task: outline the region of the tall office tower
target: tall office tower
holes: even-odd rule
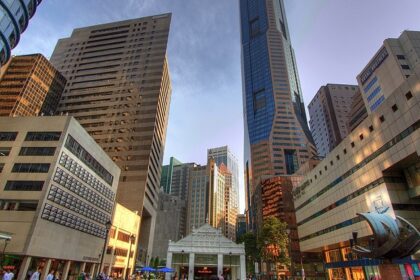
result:
[[[173,172],[174,166],[181,164],[182,164],[180,161],[173,157],[172,158],[171,156],[169,165],[166,165],[162,166],[161,178],[160,185],[163,189],[165,193],[171,193],[171,188]]]
[[[188,196],[187,219],[187,234],[191,233],[193,228],[197,228],[199,227],[208,221],[208,207],[207,198],[208,194],[209,182],[208,170],[207,166],[200,166],[200,165],[193,168],[190,173],[190,178],[188,192],[189,190]]]
[[[246,209],[250,210],[251,197],[259,177],[263,175],[282,175],[294,173],[301,164],[317,153],[307,122],[294,52],[291,45],[283,1],[265,0],[240,0],[242,55],[243,99],[245,127],[245,155],[246,189]]]
[[[414,74],[414,69],[420,65],[420,31],[403,31],[399,38],[392,38],[386,39],[381,47],[367,65],[357,77],[358,84],[362,92],[363,99],[369,114],[376,110],[381,103],[389,96],[408,78]]]
[[[2,268],[5,263],[18,269],[17,280],[27,280],[28,271],[34,271],[39,267],[43,268],[42,275],[44,280],[50,269],[61,273],[62,279],[68,279],[69,272],[73,273],[83,266],[86,271],[92,273],[99,264],[105,240],[107,236],[106,223],[112,219],[119,177],[120,169],[73,117],[67,116],[39,117],[0,117],[0,223],[1,239],[10,239],[7,247],[2,243],[3,256],[7,253],[7,263],[2,259]]]
[[[188,189],[189,183],[190,173],[193,167],[197,166],[197,164],[195,163],[186,163],[174,166],[173,171],[171,187],[171,191],[170,194],[174,196],[178,197],[183,200],[186,201],[188,200]]]
[[[358,90],[357,85],[328,84],[320,88],[308,106],[310,117],[310,126],[314,141],[319,155],[323,157],[326,155],[344,139],[349,134],[348,119],[354,95]]]
[[[42,54],[32,54],[30,55],[16,56],[12,58],[8,64],[2,79],[0,81],[0,116],[26,116],[53,115],[57,109],[59,101],[65,86],[66,80],[50,63]]]
[[[171,85],[166,53],[171,13],[76,29],[72,33],[71,37],[59,40],[52,56],[51,61],[63,74],[68,79],[58,111],[74,116],[118,165],[122,169],[116,201],[133,211],[138,211],[141,216],[140,240],[139,245],[145,250],[152,250],[158,196],[171,93]]]
[[[354,94],[352,103],[348,119],[348,127],[350,131],[353,131],[367,116],[367,112],[360,89],[359,88],[355,94]]]
[[[35,14],[37,7],[43,0],[28,0],[24,1],[18,0],[8,0],[6,1],[0,1],[0,66],[5,64],[10,59],[11,55],[11,50],[16,47],[19,42],[21,34],[25,31],[29,23],[30,18]]]

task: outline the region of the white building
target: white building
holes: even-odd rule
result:
[[[392,38],[386,39],[381,47],[367,65],[357,77],[357,79],[368,113],[369,114],[377,109],[380,104],[387,98],[409,77],[414,74],[414,69],[420,65],[420,31],[403,31],[399,38]]]
[[[167,257],[167,267],[173,268],[178,276],[188,275],[188,280],[198,279],[194,277],[202,277],[207,280],[211,275],[215,275],[219,276],[223,273],[224,279],[231,280],[246,280],[246,268],[245,249],[244,244],[237,244],[224,236],[221,231],[212,227],[208,224],[205,224],[198,229],[194,229],[191,234],[177,242],[169,242]],[[171,275],[167,273],[166,278],[167,280],[171,279]]]
[[[120,170],[116,165],[74,118],[66,116],[56,116],[52,117],[0,117],[0,231],[10,234],[11,239],[6,249],[6,253],[18,273],[17,280],[25,280],[28,271],[33,271],[39,267],[43,268],[42,274],[45,278],[50,269],[60,272],[62,280],[77,276],[81,271],[92,272],[100,261],[106,235],[105,225],[112,217]]]

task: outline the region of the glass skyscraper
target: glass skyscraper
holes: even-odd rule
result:
[[[242,51],[243,98],[244,110],[245,132],[245,160],[247,209],[249,209],[251,198],[259,179],[264,175],[270,175],[275,176],[293,174],[303,163],[316,154],[316,149],[307,122],[295,56],[290,39],[283,0],[240,0],[241,37]]]
[[[11,56],[11,51],[18,43],[20,39],[20,34],[24,32],[28,25],[30,19],[34,14],[38,5],[43,1],[41,0],[1,0],[0,3],[0,65],[4,64],[8,61]]]

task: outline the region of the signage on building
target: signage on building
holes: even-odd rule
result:
[[[382,63],[388,56],[388,53],[385,47],[383,47],[378,53],[373,60],[360,75],[360,80],[363,86],[364,83],[365,85],[365,83],[373,73]]]
[[[96,262],[99,261],[99,258],[84,256],[83,255],[83,260],[86,261],[92,261]]]

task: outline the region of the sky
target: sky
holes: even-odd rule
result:
[[[243,169],[243,120],[240,36],[238,0],[44,0],[38,8],[19,44],[13,51],[14,55],[34,53],[42,53],[49,59],[58,39],[70,36],[74,28],[151,15],[172,12],[172,20],[168,46],[168,55],[172,86],[172,96],[165,151],[164,165],[172,155],[183,162],[194,162],[206,165],[207,148],[228,145],[239,160],[240,171]],[[420,0],[285,0],[286,10],[292,42],[295,51],[305,104],[309,104],[319,87],[328,83],[356,84],[356,77],[381,45],[384,39],[398,37],[403,30],[420,30]],[[240,208],[242,212],[245,204],[242,173],[240,172]]]

